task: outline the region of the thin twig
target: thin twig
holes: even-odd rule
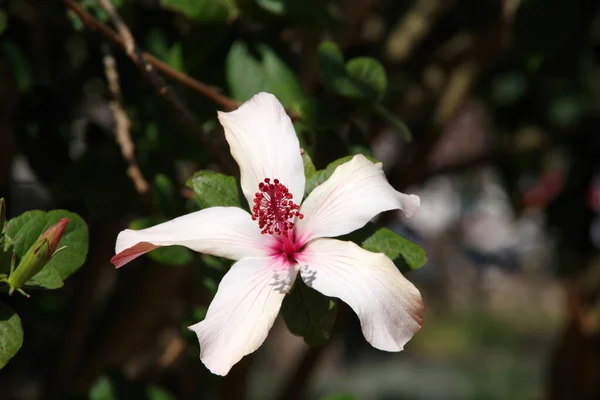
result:
[[[183,73],[172,68],[168,65],[147,52],[141,52],[143,59],[158,71],[168,77],[204,96],[217,104],[221,105],[226,111],[231,111],[237,109],[241,103],[221,93],[219,88],[199,81]],[[88,28],[98,31],[129,54],[129,51],[125,41],[122,37],[93,16],[75,2],[75,0],[63,0],[69,9],[75,13]],[[286,108],[286,111],[293,121],[301,119],[301,115]]]
[[[113,22],[124,35],[124,37],[117,35],[108,29],[111,33],[110,37],[114,39],[126,52],[147,80],[155,89],[170,105],[176,112],[179,116],[180,120],[187,126],[189,130],[197,135],[202,142],[205,148],[209,149],[209,155],[219,162],[224,169],[231,172],[235,170],[231,160],[227,158],[218,146],[207,136],[190,111],[168,85],[135,42],[133,36],[112,5],[109,0],[99,0]],[[64,0],[69,7],[73,10],[78,9],[83,15],[87,14],[94,22],[95,26],[104,26],[88,14],[72,0]]]
[[[142,52],[143,59],[164,75],[173,79],[181,84],[190,88],[203,95],[218,104],[222,106],[225,110],[230,111],[239,107],[240,103],[220,93],[218,88],[199,81],[191,77],[172,68],[165,63],[150,54]],[[132,53],[127,46],[124,39],[122,37],[93,16],[80,6],[73,0],[64,0],[65,5],[78,16],[84,25],[93,30],[99,31],[103,35],[112,42],[120,47],[127,52],[130,57]]]
[[[104,58],[105,74],[108,82],[108,86],[113,98],[110,102],[110,107],[114,115],[115,121],[115,131],[117,142],[119,145],[123,157],[128,164],[127,174],[131,179],[137,191],[140,195],[145,195],[150,190],[150,186],[143,175],[135,157],[135,146],[130,134],[131,123],[127,115],[122,106],[122,96],[119,81],[119,76],[116,67],[116,63],[114,58],[108,51]]]
[[[136,57],[136,45],[133,37],[129,29],[119,15],[112,4],[110,0],[97,0],[100,4],[106,11],[110,17],[118,32],[125,46],[125,50],[129,57],[134,58]]]

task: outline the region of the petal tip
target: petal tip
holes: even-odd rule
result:
[[[412,217],[418,210],[420,206],[420,197],[411,193],[410,195],[404,195],[408,197],[406,197],[403,202],[403,206],[401,210],[403,214],[407,219]]]
[[[225,377],[231,369],[232,368],[224,368],[212,367],[209,365],[203,359],[202,361],[202,356],[200,356],[200,359],[205,366],[212,374]]]
[[[110,262],[114,265],[116,269],[120,268],[131,261],[140,256],[156,248],[161,247],[147,242],[139,242],[139,243],[120,252],[111,258]]]

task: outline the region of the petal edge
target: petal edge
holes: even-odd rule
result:
[[[211,372],[218,375],[226,375],[232,367],[244,356],[257,350],[266,338],[277,316],[285,294],[290,290],[297,275],[297,266],[289,264],[284,257],[266,257],[264,258],[246,258],[235,263],[222,280],[215,296],[209,307],[204,320],[187,328],[196,333],[200,344],[201,352],[200,357],[202,361]]]
[[[247,212],[238,207],[213,207],[188,214],[143,230],[134,230],[126,229],[118,234],[115,251],[116,255],[110,260],[118,268],[149,251],[161,246],[182,245],[195,251],[236,260],[246,257],[255,256],[266,256],[275,242],[274,238],[268,235],[262,235],[258,226]]]
[[[299,142],[290,118],[281,104],[273,94],[259,93],[243,104],[237,110],[230,112],[218,112],[218,119],[224,128],[226,140],[229,144],[232,155],[240,167],[240,178],[242,190],[251,208],[254,197],[259,185],[265,178],[278,179],[288,188],[296,203],[300,203],[303,197],[305,182],[304,171]]]
[[[396,191],[388,182],[379,163],[373,163],[359,153],[349,161],[337,167],[329,179],[314,189],[303,203],[300,210],[304,218],[296,222],[296,231],[301,241],[305,243],[315,238],[322,237],[335,237],[349,233],[362,227],[374,217],[382,212],[395,209],[401,210],[407,218],[411,216],[417,211],[421,201],[417,195],[409,195]]]
[[[402,275],[389,258],[382,254],[369,252],[352,243],[333,239],[317,239],[309,243],[299,258],[301,277],[307,285],[328,296],[339,298],[350,306],[359,317],[363,334],[368,342],[375,348],[386,351],[401,351],[406,343],[419,331],[422,323],[423,301],[417,288]]]

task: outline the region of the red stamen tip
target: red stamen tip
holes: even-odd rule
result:
[[[281,234],[286,235],[293,229],[294,225],[293,220],[297,217],[303,219],[303,214],[299,213],[299,206],[292,201],[293,196],[285,185],[281,184],[278,179],[273,179],[273,184],[269,178],[265,178],[263,182],[259,183],[259,190],[255,195],[254,204],[252,210],[252,219],[258,221],[262,234]]]

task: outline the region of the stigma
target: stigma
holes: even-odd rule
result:
[[[294,229],[294,221],[296,217],[302,219],[304,215],[299,212],[299,205],[293,202],[293,195],[289,192],[288,188],[277,179],[264,178],[264,181],[259,183],[258,191],[256,192],[252,209],[252,219],[258,222],[262,234],[281,235],[287,236]]]

